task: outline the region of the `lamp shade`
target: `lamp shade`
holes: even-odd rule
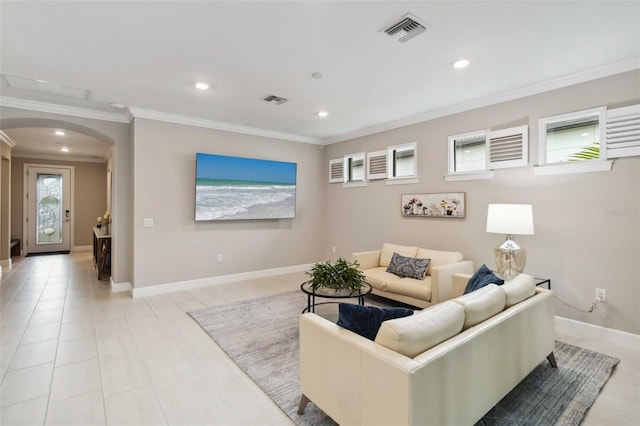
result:
[[[530,235],[534,234],[534,228],[532,210],[532,205],[526,204],[489,204],[488,207],[486,231],[492,233],[523,235]]]

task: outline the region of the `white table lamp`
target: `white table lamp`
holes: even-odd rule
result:
[[[506,239],[503,243],[496,247],[494,253],[498,274],[507,281],[523,272],[526,261],[526,251],[513,241],[512,235],[534,235],[534,230],[532,210],[532,205],[526,204],[488,204],[486,232],[495,233],[506,234]]]

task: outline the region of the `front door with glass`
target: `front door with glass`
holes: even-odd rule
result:
[[[70,234],[72,217],[71,213],[71,179],[72,169],[68,167],[49,167],[29,166],[26,171],[27,179],[26,192],[25,196],[27,208],[25,212],[25,221],[27,232],[27,253],[39,253],[69,251],[71,239]]]

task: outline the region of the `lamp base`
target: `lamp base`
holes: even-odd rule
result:
[[[498,275],[506,281],[508,281],[523,272],[526,261],[526,251],[514,242],[511,235],[507,235],[506,240],[494,249],[494,254]]]

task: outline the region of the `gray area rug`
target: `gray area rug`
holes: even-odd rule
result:
[[[476,425],[498,426],[519,425],[578,425],[594,402],[610,376],[614,367],[619,363],[619,359],[572,345],[556,341],[554,352],[558,368],[553,370],[546,360],[537,366],[527,377],[484,416]]]
[[[299,342],[298,319],[302,309],[306,307],[306,296],[299,290],[268,297],[215,306],[188,313],[215,341],[242,370],[298,425],[336,425],[333,421],[313,404],[309,404],[302,416],[296,414],[300,396],[299,379]],[[599,353],[556,341],[555,355],[559,369],[552,369],[546,360],[537,367],[513,390],[480,420],[476,425],[577,425],[597,397],[619,360]],[[317,313],[333,321],[337,321],[337,304],[316,307]],[[368,298],[367,304],[384,306],[384,299]]]

